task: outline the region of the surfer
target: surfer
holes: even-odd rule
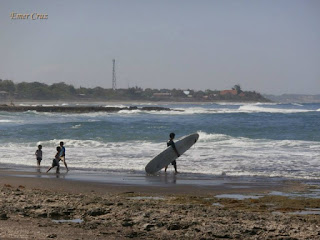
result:
[[[180,156],[180,155],[175,146],[175,144],[173,140],[175,136],[175,133],[170,133],[169,138],[170,136],[170,138],[167,143],[167,147],[172,146],[172,147],[176,153],[179,158]],[[170,163],[174,166],[175,172],[176,173],[178,173],[177,169],[176,160],[175,160]],[[165,172],[167,171],[168,165],[165,168]]]
[[[65,156],[65,151],[64,142],[61,141],[60,144],[61,151],[60,152],[60,158],[64,164],[67,170],[68,173],[69,170],[66,163]]]

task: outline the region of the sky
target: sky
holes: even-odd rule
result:
[[[316,0],[95,0],[86,1],[76,0],[53,1],[41,0],[0,0],[0,79],[9,79],[15,82],[40,82],[48,84],[63,82],[79,87],[95,87],[112,88],[112,59],[116,59],[117,88],[139,87],[144,88],[171,89],[218,90],[229,89],[239,83],[243,90],[256,91],[266,94],[320,94],[320,1]],[[21,14],[30,14],[29,19],[16,19],[11,17],[12,13]],[[47,16],[47,19],[35,19],[37,14]]]

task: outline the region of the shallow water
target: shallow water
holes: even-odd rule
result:
[[[305,192],[293,192],[287,193],[283,192],[275,191],[270,192],[269,195],[279,196],[283,196],[293,198],[299,197],[314,198],[320,198],[320,189],[310,189],[309,191]]]
[[[301,211],[291,212],[288,214],[295,215],[320,215],[320,208],[316,208],[318,209],[309,209]]]
[[[145,196],[139,196],[135,197],[130,197],[127,199],[138,200],[165,200],[165,197],[161,197]]]
[[[258,176],[309,179],[320,179],[320,132],[319,128],[320,110],[320,104],[266,104],[222,103],[218,104],[210,103],[201,104],[162,104],[156,105],[184,111],[180,112],[162,111],[164,112],[123,111],[116,113],[92,113],[80,114],[28,112],[16,113],[0,112],[0,163],[2,167],[19,166],[34,166],[36,162],[34,154],[39,143],[43,145],[43,156],[42,166],[49,167],[55,154],[55,148],[61,140],[65,142],[67,163],[72,170],[87,171],[94,173],[129,173],[144,174],[144,167],[152,158],[166,148],[166,142],[170,132],[175,132],[177,140],[186,135],[196,132],[200,135],[199,141],[188,151],[178,159],[178,170],[187,174],[200,174],[218,176]],[[155,104],[151,103],[139,106],[151,106]],[[174,169],[170,165],[169,172]]]
[[[76,219],[68,220],[60,219],[62,220],[52,220],[52,222],[57,223],[81,223],[85,220],[80,219]]]
[[[219,195],[214,196],[217,198],[227,198],[239,200],[250,199],[258,199],[264,196],[249,195],[237,194],[221,194]]]

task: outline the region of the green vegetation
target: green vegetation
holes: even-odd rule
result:
[[[37,82],[28,83],[24,82],[15,84],[12,80],[0,80],[0,99],[5,100],[85,100],[89,101],[104,100],[123,100],[121,101],[132,100],[159,101],[240,101],[258,101],[263,102],[270,101],[257,92],[247,91],[242,91],[240,85],[236,85],[230,90],[219,91],[215,90],[196,91],[188,89],[187,90],[173,89],[143,89],[139,87],[134,87],[126,89],[105,89],[100,87],[90,88],[75,88],[74,86],[66,84],[62,82],[49,85]]]

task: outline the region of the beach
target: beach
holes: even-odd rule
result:
[[[106,110],[111,107],[115,112],[102,111],[84,112],[40,112],[27,106],[25,111],[0,111],[0,239],[159,239],[320,239],[320,168],[319,163],[320,137],[318,125],[320,104],[234,103],[168,103],[156,105],[152,103],[100,103],[90,105]],[[176,134],[175,142],[192,133],[199,133],[199,140],[189,150],[177,159],[179,174],[175,174],[171,164],[165,174],[163,170],[153,175],[146,174],[145,165],[166,148],[166,143],[171,132]],[[56,174],[54,169],[47,173],[60,141],[64,142],[69,173],[61,163],[60,174]],[[51,107],[56,110],[79,108],[77,104],[57,103],[40,107]],[[34,154],[39,144],[42,145],[43,157],[40,168],[36,167],[37,162]],[[144,111],[146,106],[151,111]]]
[[[93,1],[18,1],[2,0],[0,6],[1,22],[0,57],[0,240],[117,240],[121,239],[154,240],[209,240],[228,239],[251,240],[320,240],[320,35],[320,0],[241,1],[138,1],[97,0]]]
[[[167,174],[168,179],[176,178],[176,182],[161,182],[162,174],[150,177],[158,179],[155,184],[145,183],[148,176],[108,176],[103,179],[90,179],[79,176],[65,177],[69,174],[61,173],[62,177],[55,174],[35,173],[31,171],[17,171],[13,169],[1,169],[0,174],[1,203],[0,216],[0,239],[126,239],[130,238],[141,239],[296,239],[320,239],[320,217],[319,212],[320,198],[309,195],[316,189],[315,185],[308,184],[298,181],[277,180],[256,178],[236,178],[222,177],[207,179],[198,179],[195,184],[189,183],[182,177],[176,176],[172,173]]]

